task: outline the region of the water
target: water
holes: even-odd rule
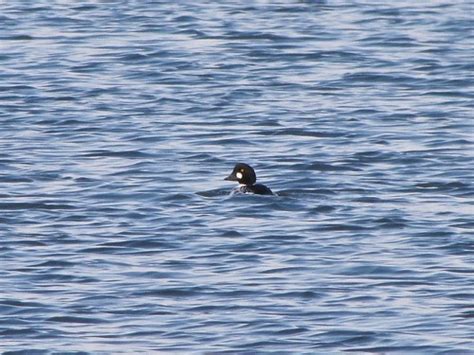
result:
[[[474,194],[473,163],[474,5],[473,1],[391,2],[290,1],[274,2],[178,2],[93,1],[83,2],[2,2],[0,14],[0,349],[9,354],[149,352],[153,353],[342,353],[474,353]],[[258,177],[279,196],[228,196],[234,185],[224,180],[238,160],[255,166]]]

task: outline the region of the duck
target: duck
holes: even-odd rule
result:
[[[248,194],[267,195],[273,195],[272,190],[266,186],[262,184],[256,184],[256,174],[254,170],[250,165],[243,163],[237,163],[234,168],[231,174],[224,179],[228,181],[235,181],[239,183],[239,187],[233,192]]]

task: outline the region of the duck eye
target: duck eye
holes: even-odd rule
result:
[[[236,176],[238,179],[242,179],[243,175],[241,172],[237,172],[236,175]]]

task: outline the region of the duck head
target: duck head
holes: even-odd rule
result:
[[[255,184],[256,180],[256,175],[254,169],[250,166],[244,163],[237,163],[234,168],[231,174],[223,180],[233,181],[237,181],[240,184],[247,185],[251,185]]]

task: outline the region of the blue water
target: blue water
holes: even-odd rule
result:
[[[160,1],[2,2],[0,11],[0,348],[5,354],[104,353],[411,353],[474,354],[474,1],[327,1],[164,2]],[[223,180],[239,160],[255,167],[259,181],[269,186],[278,196],[229,195],[235,184]]]

